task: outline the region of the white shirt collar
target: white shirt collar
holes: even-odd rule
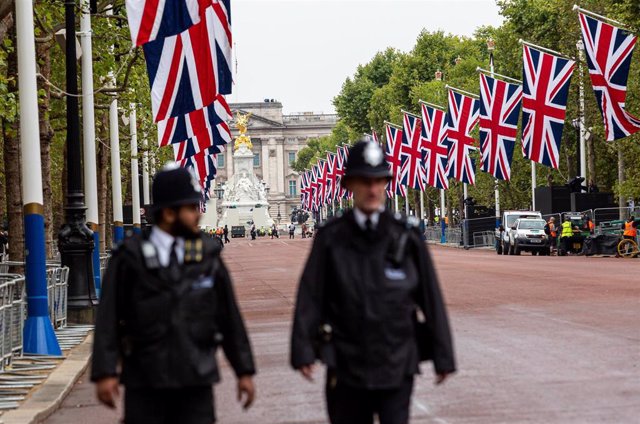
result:
[[[358,208],[354,206],[354,215],[357,223],[360,228],[364,230],[366,229],[366,223],[367,219],[371,219],[372,226],[374,229],[377,228],[381,212],[385,210],[384,206],[381,206],[379,210],[374,212],[370,215],[366,214]]]
[[[183,237],[174,237],[157,226],[153,226],[151,233],[148,240],[154,245],[157,251],[160,264],[165,267],[169,265],[171,250],[175,241],[177,243],[176,248],[176,253],[179,263],[183,263],[184,259],[184,250],[185,242]]]

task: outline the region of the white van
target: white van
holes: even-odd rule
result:
[[[542,214],[538,211],[524,211],[505,211],[502,213],[501,224],[496,230],[496,244],[495,246],[497,255],[498,254],[508,255],[510,249],[509,234],[509,230],[515,223],[517,219],[524,218],[535,218],[542,219]]]

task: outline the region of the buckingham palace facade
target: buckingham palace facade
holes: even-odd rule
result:
[[[238,112],[243,114],[251,113],[247,134],[252,139],[254,158],[254,171],[257,177],[263,180],[266,185],[271,217],[275,219],[280,214],[282,222],[288,222],[291,211],[300,204],[300,174],[291,168],[299,151],[305,147],[310,139],[329,135],[337,121],[337,115],[308,112],[289,114],[283,114],[282,103],[272,100],[265,100],[264,102],[246,103],[231,103],[230,107],[234,115]],[[226,146],[226,152],[217,155],[217,170],[216,185],[222,185],[233,172],[233,142]],[[232,124],[232,134],[234,138],[239,134],[237,130]]]

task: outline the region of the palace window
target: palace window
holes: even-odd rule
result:
[[[261,165],[260,152],[254,152],[253,163],[254,168],[260,167]]]
[[[296,152],[292,151],[289,151],[288,154],[288,160],[289,166],[292,166],[296,159]]]
[[[219,153],[217,156],[217,167],[220,169],[225,167],[225,156],[223,153]]]
[[[297,181],[295,180],[290,180],[289,183],[289,195],[290,197],[294,197],[297,196]]]

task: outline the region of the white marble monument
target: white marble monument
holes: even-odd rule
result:
[[[274,222],[270,215],[265,184],[256,177],[253,166],[254,156],[250,139],[245,133],[250,115],[237,114],[236,119],[236,125],[241,133],[235,140],[233,159],[233,165],[234,173],[223,186],[224,190],[222,202],[222,216],[218,226],[228,225],[229,227],[243,225],[249,228],[253,222],[257,228],[270,226]]]

